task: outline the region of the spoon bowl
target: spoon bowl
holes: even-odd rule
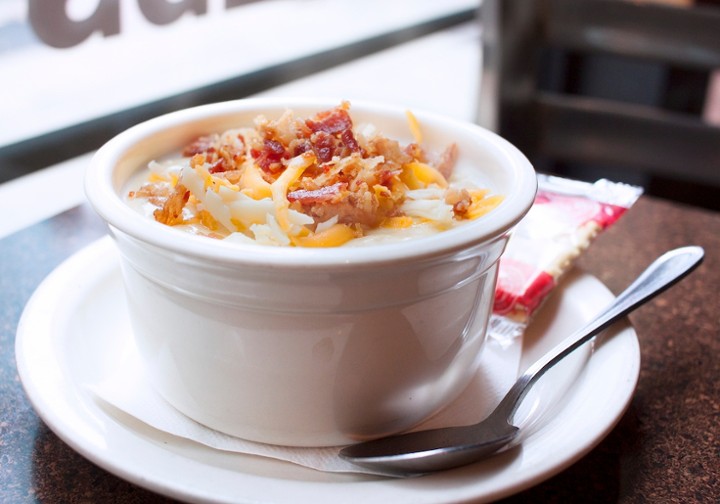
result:
[[[510,445],[519,434],[519,428],[513,425],[513,417],[529,389],[550,368],[619,319],[682,279],[702,262],[705,253],[701,247],[689,246],[667,252],[653,262],[629,287],[587,324],[573,333],[533,364],[514,384],[492,413],[484,420],[474,425],[442,428],[397,435],[360,443],[343,448],[339,453],[340,457],[357,465],[395,476],[412,476],[457,467],[479,461]]]

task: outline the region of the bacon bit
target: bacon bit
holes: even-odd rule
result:
[[[334,109],[318,113],[315,118],[306,120],[305,123],[314,134],[320,131],[333,135],[340,133],[347,130],[352,130],[353,125],[352,120],[347,110],[347,104],[343,102],[343,105]]]
[[[146,198],[153,206],[161,207],[170,195],[171,193],[171,188],[169,184],[165,183],[149,183],[142,186],[136,191],[132,191],[128,196],[131,198]]]
[[[153,215],[158,222],[169,225],[177,225],[183,223],[182,211],[190,196],[190,192],[183,184],[177,184],[175,187],[173,192],[164,203],[162,207],[154,211]]]
[[[450,177],[454,169],[458,155],[458,151],[457,146],[454,142],[446,148],[443,152],[438,163],[437,164],[436,169],[447,179]]]
[[[331,135],[323,131],[312,134],[310,141],[312,145],[313,150],[318,160],[322,163],[327,163],[333,158],[336,146],[336,139]]]
[[[263,141],[264,149],[264,153],[271,159],[278,161],[287,156],[286,150],[282,143],[276,140],[270,139],[266,139]]]
[[[405,152],[404,152],[399,143],[395,140],[382,137],[376,137],[371,140],[370,145],[372,150],[371,155],[379,155],[384,157],[386,162],[391,162],[403,165],[412,162],[413,158]]]
[[[206,152],[207,151],[212,148],[217,140],[217,135],[212,135],[210,136],[202,136],[198,138],[191,143],[184,147],[181,154],[185,157],[189,157]]]
[[[313,146],[309,139],[305,138],[300,138],[292,141],[288,146],[288,150],[293,157],[300,155],[313,150]]]
[[[426,154],[423,148],[419,144],[415,143],[410,143],[404,148],[404,152],[412,158],[420,162],[426,163],[428,162]]]
[[[377,172],[378,183],[389,188],[395,180],[399,177],[402,172],[402,168],[394,169],[389,169],[386,164],[383,164],[381,169]]]
[[[357,192],[343,191],[335,198],[313,204],[303,205],[303,212],[315,218],[316,222],[323,222],[336,216],[339,223],[348,224],[356,224],[367,227],[376,227],[386,216],[380,207],[380,203],[377,197],[366,188],[364,192]]]
[[[215,174],[225,172],[232,169],[232,165],[229,166],[225,158],[222,158],[217,161],[208,169],[209,173]]]
[[[341,140],[344,145],[352,152],[361,152],[361,148],[354,135],[352,129],[347,129],[342,131],[340,135]]]
[[[471,194],[465,189],[457,189],[451,188],[446,192],[445,201],[448,204],[453,206],[453,211],[455,215],[461,218],[465,218],[473,202]]]
[[[263,147],[261,151],[253,150],[252,155],[255,159],[256,164],[265,171],[272,172],[276,172],[283,168],[281,161],[290,157],[282,143],[271,139],[263,139]]]
[[[291,202],[298,202],[303,205],[322,203],[329,202],[341,194],[341,190],[345,189],[348,185],[340,182],[329,186],[322,187],[318,189],[312,190],[301,189],[289,192],[287,195],[287,199]]]
[[[243,152],[239,151],[233,146],[223,144],[217,147],[213,146],[204,151],[193,154],[191,158],[191,167],[195,168],[206,163],[210,164],[208,171],[213,174],[236,170],[239,168],[244,160],[244,156]]]
[[[363,151],[353,133],[353,123],[347,109],[349,104],[343,103],[340,107],[318,113],[315,118],[306,120],[305,124],[311,132],[310,139],[313,150],[321,163],[329,162],[334,156],[343,157],[355,152]]]

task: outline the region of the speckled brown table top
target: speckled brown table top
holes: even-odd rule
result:
[[[702,245],[706,251],[706,261],[688,278],[629,316],[640,341],[642,359],[639,383],[630,407],[610,434],[586,456],[556,476],[502,502],[688,503],[720,501],[720,264],[720,215],[643,196],[628,214],[601,236],[580,260],[578,267],[596,276],[617,294],[650,262],[667,249],[690,244]],[[47,503],[138,503],[171,501],[127,482],[95,466],[65,444],[36,416],[24,393],[17,374],[14,357],[14,341],[17,324],[24,305],[43,278],[64,259],[105,232],[102,226],[88,208],[82,206],[0,240],[0,453],[0,503],[42,502]]]

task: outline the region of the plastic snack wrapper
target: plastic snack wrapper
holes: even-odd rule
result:
[[[552,176],[538,175],[538,192],[532,208],[515,229],[500,260],[494,307],[487,334],[503,345],[511,343],[513,339],[522,335],[533,316],[577,259],[590,245],[597,235],[612,225],[632,206],[642,193],[642,188],[601,179],[594,183],[578,181]]]

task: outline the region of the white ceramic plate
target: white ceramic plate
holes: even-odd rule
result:
[[[101,380],[132,347],[128,343],[130,332],[116,251],[108,237],[85,248],[62,264],[44,281],[28,303],[18,327],[16,353],[19,374],[26,391],[38,414],[59,437],[88,459],[116,475],[148,489],[186,501],[209,502],[323,503],[380,501],[398,503],[489,501],[518,492],[554,475],[580,458],[604,438],[622,415],[633,394],[638,377],[640,354],[636,334],[626,322],[619,324],[580,359],[569,359],[543,377],[533,390],[523,410],[546,410],[529,428],[521,446],[483,462],[458,469],[412,479],[394,479],[348,474],[324,473],[282,462],[239,454],[221,452],[159,432],[121,414],[112,415],[98,404],[85,386]],[[596,278],[574,271],[544,308],[526,335],[521,368],[530,363],[612,299],[612,295]],[[560,394],[565,398],[553,409],[548,410],[537,398]]]

